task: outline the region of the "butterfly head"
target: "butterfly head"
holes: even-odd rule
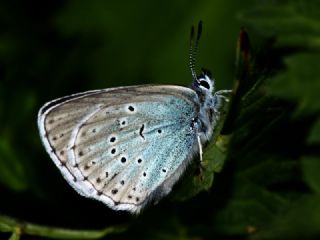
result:
[[[206,69],[202,69],[202,73],[193,81],[192,87],[199,95],[199,93],[202,95],[211,95],[214,90],[214,82],[212,78],[212,74],[207,70]]]

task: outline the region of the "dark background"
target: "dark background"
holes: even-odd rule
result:
[[[110,235],[105,238],[179,239],[320,239],[320,123],[319,119],[320,105],[319,97],[320,83],[320,4],[315,0],[264,1],[260,0],[228,1],[142,1],[87,1],[81,0],[61,1],[0,1],[0,214],[43,225],[77,229],[97,229],[120,224],[128,228],[124,233]],[[151,206],[138,216],[112,211],[101,203],[81,197],[68,185],[50,159],[40,141],[36,122],[38,109],[46,102],[59,97],[83,91],[119,86],[153,83],[164,84],[190,85],[192,79],[188,65],[189,34],[192,25],[196,25],[201,19],[204,27],[197,60],[197,69],[204,67],[212,70],[217,89],[231,89],[240,78],[248,83],[238,100],[240,106],[234,119],[233,136],[224,168],[215,178],[211,188],[183,201],[170,196],[155,206]],[[236,63],[237,43],[241,27],[245,27],[249,35],[251,44],[250,67],[246,69]],[[0,233],[0,237],[9,238],[10,233]],[[242,70],[249,73],[243,77],[238,74]],[[36,239],[22,234],[22,239]]]

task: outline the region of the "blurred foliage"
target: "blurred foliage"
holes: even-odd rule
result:
[[[48,237],[58,239],[99,237],[108,234],[107,238],[118,239],[133,238],[150,239],[320,239],[320,107],[318,97],[320,86],[320,3],[316,0],[256,1],[252,0],[236,1],[172,1],[150,2],[146,1],[118,2],[73,0],[65,1],[1,1],[0,6],[0,120],[0,239],[25,239]],[[220,136],[207,148],[203,172],[197,173],[196,169],[190,168],[169,197],[161,201],[158,205],[149,207],[140,216],[132,216],[126,213],[112,211],[99,202],[83,198],[73,191],[64,180],[41,145],[36,124],[37,112],[43,103],[58,97],[77,92],[114,86],[151,83],[159,83],[187,85],[192,81],[188,66],[188,41],[190,26],[197,23],[200,18],[204,23],[204,33],[201,40],[197,64],[213,71],[218,89],[233,88],[234,94],[228,115]],[[236,51],[236,40],[242,25],[250,37],[242,30]],[[47,226],[57,226],[74,230],[63,230]],[[38,232],[29,231],[35,226]]]

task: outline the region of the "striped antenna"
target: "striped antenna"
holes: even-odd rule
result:
[[[192,26],[191,31],[190,37],[189,56],[189,65],[192,75],[193,79],[196,81],[198,81],[196,72],[195,67],[196,56],[197,54],[199,41],[202,33],[202,21],[199,21],[198,26],[196,39],[194,40],[195,35],[195,31],[194,26]]]

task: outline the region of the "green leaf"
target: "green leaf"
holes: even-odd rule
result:
[[[12,190],[13,191],[21,191],[26,189],[27,187],[27,183],[22,163],[19,160],[19,158],[8,139],[8,137],[0,137],[0,165],[1,163],[0,172],[0,182],[8,188]]]
[[[320,144],[320,117],[317,118],[319,119],[317,119],[312,127],[309,135],[307,141],[308,144]]]
[[[295,1],[277,2],[264,5],[262,4],[258,6],[242,12],[238,14],[238,18],[247,25],[249,25],[259,32],[265,35],[272,35],[276,36],[278,46],[283,46],[287,47],[289,46],[306,48],[307,49],[320,49],[320,5],[318,0],[310,0],[308,1]]]
[[[20,231],[18,230],[16,231],[14,231],[10,237],[9,240],[19,240],[21,236],[20,233]]]
[[[269,92],[280,97],[297,102],[298,106],[297,111],[300,112],[316,112],[320,110],[320,101],[316,100],[319,98],[320,80],[320,68],[319,53],[303,53],[295,55],[285,58],[285,63],[287,69],[273,78],[269,85],[270,89]]]
[[[255,229],[258,228],[271,220],[273,215],[267,207],[257,201],[253,199],[249,199],[245,200],[238,199],[236,200],[229,200],[227,207],[220,211],[218,213],[215,217],[214,226],[215,232],[228,236],[233,235],[237,236],[242,235],[247,235],[250,227]],[[263,218],[259,217],[263,215]]]
[[[202,191],[208,191],[211,187],[213,183],[215,173],[220,172],[223,166],[227,156],[227,149],[226,145],[228,145],[230,140],[230,136],[225,136],[221,135],[217,137],[217,141],[209,145],[203,157],[205,159],[201,164],[200,161],[196,167],[200,168],[198,174],[195,174],[194,167],[185,175],[191,176],[193,177],[184,178],[183,181],[174,192],[173,197],[174,200],[184,201],[194,196]]]
[[[300,198],[293,202],[288,209],[282,212],[278,215],[274,215],[272,223],[261,227],[261,229],[257,229],[257,232],[253,239],[317,239],[320,233],[320,229],[319,225],[320,219],[320,195],[308,195]]]
[[[302,168],[304,179],[305,181],[314,192],[320,194],[320,176],[319,172],[320,168],[320,157],[303,156],[305,157],[302,158]]]

